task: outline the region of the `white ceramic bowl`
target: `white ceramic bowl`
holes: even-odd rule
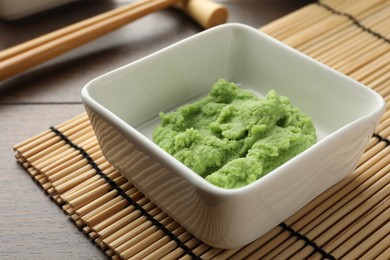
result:
[[[173,45],[147,57],[101,76],[88,83],[82,91],[82,97],[102,150],[109,161],[150,199],[202,241],[219,248],[232,248],[245,245],[259,237],[283,221],[318,195],[352,172],[384,111],[384,101],[377,93],[357,82],[327,67],[253,28],[237,24],[227,24],[210,29]],[[209,183],[153,143],[151,136],[160,111],[168,111],[208,93],[213,83],[222,78],[239,83],[243,87],[262,95],[274,88],[278,94],[288,96],[294,105],[312,118],[317,130],[318,142],[310,148],[255,182],[244,187],[230,190],[217,187]]]
[[[77,0],[0,0],[0,18],[7,20],[13,20],[23,18],[27,16],[41,12],[52,8],[72,2]]]

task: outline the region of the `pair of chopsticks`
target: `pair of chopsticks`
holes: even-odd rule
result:
[[[174,5],[185,12],[199,22],[203,27],[207,28],[225,22],[227,18],[227,10],[223,6],[208,0],[141,0],[141,1],[109,11],[37,38],[5,50],[0,53],[0,81],[9,78],[73,49],[129,23],[148,14],[167,8]]]

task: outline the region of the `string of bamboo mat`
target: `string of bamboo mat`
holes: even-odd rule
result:
[[[390,113],[390,97],[389,30],[388,25],[390,1],[347,0],[343,1],[328,0],[309,5],[266,26],[262,30],[297,49],[358,80],[380,93],[387,102],[387,109],[354,172],[316,198],[292,216],[257,240],[244,247],[228,250],[213,248],[200,241],[169,217],[141,193],[106,161],[99,148],[86,114],[81,115],[14,146],[18,160],[50,196],[90,238],[111,258],[157,259],[197,258],[238,259],[330,258],[361,259],[388,259],[390,255]]]

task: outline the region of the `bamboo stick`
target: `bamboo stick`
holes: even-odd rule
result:
[[[114,214],[105,220],[94,226],[93,229],[96,233],[99,233],[99,236],[103,236],[101,231],[107,229],[109,226],[112,230],[113,229],[113,225],[117,225],[123,222],[124,221],[128,221],[130,222],[134,219],[131,219],[130,215],[134,210],[135,212],[135,208],[133,205],[129,205],[129,206],[125,208]],[[140,193],[140,198],[135,199],[136,202],[142,207],[147,207],[146,203],[153,204],[145,197],[143,197],[141,193],[137,190],[132,193]],[[152,208],[148,208],[147,210],[151,209]],[[134,189],[136,188],[131,188]]]
[[[112,234],[124,226],[128,224],[134,220],[141,215],[141,212],[137,210],[133,205],[130,205],[125,208],[119,211],[111,216],[105,220],[95,225],[92,229],[97,232],[100,238],[103,239]],[[137,204],[144,208],[147,211],[151,210],[156,207],[156,206],[145,197],[143,197],[137,200]]]
[[[90,178],[75,186],[61,193],[61,199],[67,202],[72,200],[73,199],[79,197],[76,195],[81,195],[85,193],[83,191],[88,191],[105,183],[105,180],[104,182],[100,181],[102,180],[101,176],[96,174]],[[109,168],[107,168],[105,172],[108,177],[117,174],[117,171],[112,169],[110,166]]]
[[[368,63],[364,66],[361,67],[353,72],[349,73],[350,76],[354,78],[363,75],[363,77],[368,77],[368,76],[365,71],[366,70],[370,70],[368,69],[372,68],[375,70],[379,69],[386,64],[388,64],[388,58],[390,58],[390,54],[385,54],[373,60]],[[366,82],[368,81],[369,82],[375,79],[368,78],[370,79],[366,79]],[[367,83],[365,83],[363,84],[367,84]]]
[[[42,143],[38,143],[38,144],[32,147],[28,151],[24,152],[24,156],[31,162],[33,162],[43,156],[48,152],[53,151],[52,144],[60,141],[60,137],[56,136],[52,139],[49,139],[46,141]],[[68,130],[63,131],[64,136],[70,136],[75,133],[86,128],[89,124],[88,120],[84,122],[79,124],[78,124],[73,127],[68,129]],[[39,151],[39,155],[37,154]]]
[[[381,202],[381,204],[376,207],[363,217],[362,217],[346,230],[335,238],[323,244],[327,251],[332,252],[337,248],[343,245],[347,241],[354,235],[362,232],[361,230],[370,223],[376,223],[378,216],[383,215],[388,215],[390,210],[389,206],[389,201],[388,199]]]
[[[78,209],[83,206],[87,204],[91,201],[102,196],[106,193],[112,189],[112,187],[110,184],[106,183],[104,183],[104,184],[96,188],[91,190],[76,198],[68,202],[73,208]]]
[[[390,64],[386,63],[384,59],[383,64],[382,66],[375,67],[377,66],[371,66],[369,70],[368,68],[364,71],[366,71],[366,73],[358,72],[356,76],[353,74],[350,75],[350,77],[354,78],[354,79],[359,81],[363,84],[367,84],[366,85],[373,81],[379,76],[390,72]]]
[[[136,242],[131,238],[137,237],[137,235],[142,233],[154,225],[149,220],[148,222],[146,216],[141,216],[135,221],[126,226],[117,232],[113,234],[113,237],[108,237],[105,239],[108,246],[113,249],[119,254],[125,250],[130,244]],[[161,211],[153,217],[162,224],[164,225],[171,222],[167,215]],[[153,212],[159,211],[155,208],[157,210],[153,210]],[[109,243],[107,242],[113,240]],[[150,229],[149,232],[150,234]]]
[[[373,188],[373,186],[368,188],[365,192],[370,195],[365,197],[366,199],[362,198],[362,202],[360,201],[354,205],[350,206],[352,203],[349,204],[340,211],[338,211],[333,215],[331,221],[329,218],[324,221],[318,226],[314,229],[313,229],[308,233],[306,235],[321,245],[325,242],[335,237],[339,234],[344,231],[344,229],[350,226],[360,219],[360,217],[365,214],[389,195],[384,190],[386,189],[381,187],[375,183],[375,185],[380,187]],[[283,259],[292,256],[300,258],[302,254],[296,254],[304,245],[304,241],[300,241],[299,243],[294,243],[286,250],[281,253],[276,257]],[[373,192],[369,194],[368,191],[372,188]],[[370,222],[373,223],[378,226],[378,222]],[[350,212],[348,208],[353,208]],[[386,170],[388,171],[390,168],[389,166]],[[301,253],[306,254],[302,250]],[[389,183],[387,186],[390,187]],[[357,200],[352,201],[356,202]],[[332,224],[328,223],[331,222]]]
[[[54,169],[58,166],[69,160],[73,157],[81,153],[80,152],[76,150],[72,149],[67,149],[61,153],[53,154],[53,158],[49,158],[49,159],[39,163],[35,163],[35,167],[42,170],[41,171],[47,172],[49,168],[50,169]],[[91,131],[85,135],[82,139],[76,140],[74,141],[78,143],[78,147],[82,148],[86,152],[94,148],[96,148],[97,145],[97,141],[95,136],[93,132]]]
[[[65,140],[60,140],[62,141],[57,142],[41,152],[40,152],[29,158],[29,162],[33,165],[38,165],[43,162],[47,160],[51,162],[52,158],[52,156],[55,156],[68,149],[68,144],[66,144]],[[86,122],[87,126],[74,133],[69,134],[71,135],[65,135],[74,143],[78,143],[83,141],[93,136],[93,132],[91,130],[89,126],[89,122]]]
[[[362,42],[358,49],[351,48],[350,47],[348,51],[347,48],[344,53],[339,53],[339,55],[334,60],[326,62],[328,64],[334,68],[337,69],[341,67],[346,66],[346,64],[352,64],[357,60],[363,55],[371,51],[375,50],[375,47],[380,46],[382,43],[375,40],[376,39],[373,39]]]
[[[386,96],[385,98],[384,96],[384,100],[386,103],[390,103],[390,96]]]
[[[77,227],[81,228],[80,229],[84,227],[86,225],[81,221],[83,220],[74,219],[72,215],[71,218],[73,220]],[[76,215],[75,217],[77,217]]]
[[[366,162],[376,154],[378,153],[386,147],[386,144],[383,142],[379,142],[369,150],[364,153],[363,154],[360,160],[359,166],[360,165]]]
[[[63,184],[70,181],[74,181],[78,178],[81,181],[87,179],[86,175],[88,174],[88,177],[92,177],[94,172],[96,172],[94,168],[89,163],[85,163],[85,160],[83,160],[83,166],[77,170],[75,171],[66,171],[61,173],[63,174],[59,175],[58,173],[52,176],[50,176],[50,179],[52,179],[53,185],[58,186],[56,187],[60,189]],[[100,168],[101,164],[108,168],[108,163],[102,155],[94,159],[95,164]],[[102,151],[97,152],[100,154],[101,152]],[[66,191],[61,191],[62,193]]]
[[[340,16],[329,16],[329,17],[325,19],[320,23],[314,24],[306,28],[295,34],[283,39],[283,42],[291,46],[297,46],[324,33],[329,30],[333,27],[344,23],[349,20],[347,18]]]
[[[54,186],[57,192],[62,193],[70,189],[87,180],[96,174],[95,168],[94,170],[93,168],[85,172],[80,170],[81,174],[76,177],[72,178],[66,178],[71,175],[69,175],[66,177],[56,182],[53,182],[53,186]],[[109,163],[104,160],[104,158],[101,158],[103,162],[99,162],[97,161],[99,168],[104,172],[106,168],[110,167]],[[78,171],[74,172],[77,173]]]
[[[120,259],[119,256],[116,255],[114,251],[115,250],[110,249],[109,250],[105,250],[107,251],[105,252],[107,256],[114,259],[114,258],[116,259]]]
[[[201,255],[201,258],[204,259],[212,259],[218,254],[221,252],[222,252],[223,249],[215,248],[210,248],[208,251]]]
[[[348,176],[330,188],[319,196],[314,199],[300,210],[286,220],[287,225],[290,225],[299,221],[304,218],[308,221],[311,221],[311,219],[308,219],[308,214],[313,211],[317,207],[326,203],[332,204],[333,203],[328,201],[332,199],[332,198],[344,196],[342,192],[346,192],[346,187],[349,187],[348,184],[356,181],[354,180],[360,176],[356,173]],[[370,161],[362,165],[372,165]]]
[[[366,65],[382,55],[389,53],[390,47],[384,43],[382,43],[379,47],[368,52],[361,56],[357,59],[353,60],[353,63],[348,63],[338,68],[338,70],[348,75],[349,74]]]
[[[161,260],[178,259],[181,257],[182,259],[183,257],[184,251],[182,248],[178,247],[176,249],[166,255],[162,257],[161,256]],[[193,249],[203,243],[198,239],[195,236],[188,241],[184,244],[190,249]]]
[[[382,24],[388,24],[388,20],[389,20],[388,14],[390,11],[390,6],[389,4],[385,5],[387,1],[383,1],[384,6],[378,6],[379,11],[377,9],[375,13],[373,13],[369,16],[361,18],[359,22],[364,26],[367,28],[369,28],[374,31],[379,31],[381,34],[381,27],[376,27]]]
[[[377,144],[380,140],[377,138],[374,137],[370,139],[365,151],[363,154],[362,156],[364,156],[364,153],[366,153],[368,151]],[[362,163],[358,163],[357,167],[361,165],[361,164]],[[360,160],[358,161],[360,162]]]
[[[370,186],[383,176],[383,174],[380,169],[387,165],[390,161],[390,156],[387,155],[379,162],[374,165],[367,171],[365,173],[371,176],[368,178],[361,175],[355,179],[354,187],[352,191],[342,196],[335,198],[335,203],[331,203],[330,207],[327,207],[326,212],[318,212],[318,216],[313,221],[305,223],[293,223],[292,228],[304,234],[306,234],[310,231],[319,223],[326,221],[327,216],[331,215],[340,214],[346,210],[354,206],[359,201],[367,196],[368,196],[368,191],[370,191]],[[357,197],[357,196],[361,196],[359,200],[354,201],[353,199]],[[343,207],[343,211],[339,211],[337,210]],[[385,149],[381,151],[389,151],[390,149]],[[361,195],[361,191],[365,191],[363,195]],[[359,179],[362,182],[358,182]],[[352,185],[349,186],[352,187]],[[334,217],[331,218],[334,219]]]
[[[382,239],[389,235],[390,226],[390,222],[388,220],[388,215],[384,216],[384,220],[385,225],[378,230],[377,230],[369,236],[367,236],[367,231],[368,233],[373,230],[371,229],[366,229],[366,232],[359,233],[360,237],[354,238],[361,241],[362,242],[354,245],[353,246],[353,250],[351,250],[346,254],[342,256],[346,258],[347,259],[357,259],[368,250],[376,244]],[[347,243],[350,242],[352,243],[356,240],[352,239],[347,241]],[[337,250],[333,253],[337,256],[339,252]],[[372,226],[368,225],[367,228]]]
[[[388,140],[390,139],[390,129],[389,125],[386,126],[388,127],[384,129],[380,132],[379,133],[379,134]],[[387,123],[389,123],[389,120],[387,120]]]
[[[202,243],[200,244],[195,248],[191,251],[196,255],[201,256],[211,248],[210,246],[205,243]],[[187,255],[184,255],[181,259],[191,259],[191,257]]]
[[[122,232],[121,230],[130,224],[134,221],[141,216],[141,212],[133,206],[130,206],[117,213],[121,213],[118,220],[109,224],[99,228],[100,230],[98,233],[100,238],[102,238],[104,243],[109,243],[116,239],[112,237],[119,237],[118,233]],[[156,205],[151,202],[147,200],[146,201],[141,199],[141,200],[137,202],[140,205],[146,210],[150,212],[156,211]],[[98,226],[104,222],[102,222],[95,226],[94,229],[98,228]],[[128,215],[123,216],[122,213],[127,213]]]
[[[364,43],[365,41],[372,42],[376,42],[375,38],[368,34],[362,34],[364,35],[359,34],[358,28],[354,30],[350,31],[350,33],[345,34],[338,39],[340,40],[335,40],[331,43],[327,43],[321,50],[321,52],[317,51],[317,53],[307,53],[310,55],[323,62],[327,62],[337,58],[340,53],[344,53],[345,50],[349,50],[355,48],[360,48],[360,44]]]
[[[23,152],[30,150],[32,146],[33,147],[47,140],[51,139],[51,138],[56,135],[52,132],[53,131],[47,130],[46,131],[27,139],[15,145],[14,145],[13,149],[19,153],[25,153]],[[75,118],[71,119],[74,120],[74,119]]]
[[[121,196],[117,196],[119,191],[113,190],[104,195],[112,194],[114,195],[111,199],[107,198],[99,197],[93,200],[75,213],[80,214],[87,223],[91,222],[90,226],[93,226],[92,221],[107,210],[109,210],[112,206],[117,204],[117,202],[121,202],[120,205],[128,206],[128,202]],[[127,182],[128,183],[124,183],[119,187],[129,196],[134,195],[134,190],[131,184]],[[96,190],[90,192],[95,194]]]
[[[231,249],[227,249],[222,251],[217,255],[213,258],[216,259],[232,259],[232,256],[240,251],[240,250],[245,251],[247,250],[247,247],[245,246],[241,247]],[[250,245],[253,243],[248,244]]]
[[[84,170],[88,169],[92,169],[92,167],[85,158],[81,155],[80,155],[76,157],[75,162],[73,160],[68,163],[68,161],[65,165],[65,168],[57,172],[55,171],[51,171],[47,175],[51,182],[56,183],[57,186],[58,184],[56,182],[62,179],[67,180],[72,178]],[[94,152],[93,154],[91,150],[89,155],[91,159],[95,162],[104,163],[105,159],[101,150],[99,149]]]
[[[390,236],[388,235],[381,240],[381,241],[377,243],[364,254],[361,257],[361,259],[367,259],[371,257],[371,258],[376,259],[384,259],[386,255],[390,255],[389,253],[386,253],[386,251],[389,251],[390,247]]]
[[[327,200],[317,205],[321,206],[317,212],[312,210],[309,212],[314,212],[301,218],[299,214],[299,220],[295,220],[297,213],[285,221],[289,226],[298,231],[302,234],[306,234],[315,227],[326,220],[329,215],[337,213],[336,209],[329,210],[332,208],[334,208],[338,205],[341,205],[337,207],[339,208],[344,205],[345,206],[347,202],[342,204],[338,200],[339,198],[343,198],[342,201],[350,201],[353,199],[348,199],[348,197],[352,197],[351,193],[356,193],[356,188],[350,184],[347,189],[344,187],[331,197]],[[268,251],[264,248],[273,249],[272,253],[268,254],[267,257],[276,257],[279,253],[292,244],[295,243],[296,239],[297,238],[293,237],[287,240],[278,238],[275,242],[276,243],[262,248],[261,252],[259,252],[254,256],[257,257],[263,256],[263,254]],[[373,176],[374,180],[380,177],[380,175],[374,175],[375,171],[379,167],[374,167],[372,171],[369,176]],[[362,178],[361,175],[356,178],[352,184],[358,184],[362,182],[356,180]],[[384,159],[381,165],[382,166],[386,165],[387,161]],[[373,163],[367,162],[368,165],[372,165]],[[328,207],[324,202],[330,204]],[[291,221],[295,222],[291,224],[288,224]],[[372,178],[370,182],[373,182]],[[347,192],[351,190],[353,192]],[[302,209],[299,213],[301,213]],[[347,194],[349,195],[342,195]]]
[[[80,152],[75,150],[70,154],[59,161],[58,165],[49,165],[40,171],[44,171],[51,181],[57,180],[70,173],[78,169],[83,166],[84,166],[88,163]],[[103,156],[99,146],[93,145],[92,147],[88,147],[85,151],[89,156],[93,160],[102,156]]]
[[[52,184],[49,182],[45,182],[41,184],[42,188],[44,189],[47,194],[51,195],[55,193],[55,191],[56,190],[52,189]]]
[[[122,245],[121,237],[122,237],[130,232],[134,233],[139,231],[143,231],[139,229],[135,230],[138,226],[147,221],[147,218],[141,214],[141,212],[136,211],[140,216],[133,221],[122,227],[116,231],[110,234],[102,240],[102,244],[103,243],[112,249],[114,249],[120,245],[121,243]],[[160,211],[162,210],[157,207],[152,208],[148,213],[156,219],[158,220],[162,218],[164,214]],[[123,242],[127,240],[122,238]]]
[[[139,234],[138,242],[134,243],[131,247],[127,247],[125,251],[124,251],[120,254],[123,258],[127,259],[131,258],[140,259],[144,258],[146,256],[141,252],[145,249],[146,245],[152,245],[157,241],[165,236],[165,237],[169,239],[162,230],[159,229],[155,226],[154,226],[150,228],[150,231],[153,232],[151,235]],[[165,226],[168,230],[172,232],[173,235],[178,236],[182,230],[184,230],[178,223],[172,220],[170,223],[165,225]],[[152,231],[155,230],[154,232]]]
[[[50,130],[46,130],[46,131],[38,135],[32,137],[14,146],[14,150],[16,150],[20,153],[26,154],[25,153],[30,150],[37,145],[50,139],[56,135]],[[87,116],[86,113],[83,113],[55,127],[61,131],[65,131],[73,127],[83,121],[87,120]]]
[[[89,202],[95,198],[102,196],[110,190],[112,188],[108,185],[104,185],[102,186],[97,188],[91,192],[89,192],[70,202],[69,204],[76,210],[84,206]]]
[[[303,52],[312,57],[316,57],[332,48],[336,48],[339,43],[343,42],[348,39],[357,35],[361,32],[358,28],[351,26],[350,21],[346,21],[338,26],[334,27],[327,31],[319,35],[296,46],[297,49]]]
[[[89,226],[93,226],[102,221],[106,219],[111,215],[116,213],[124,208],[128,205],[127,201],[125,200],[121,197],[116,197],[105,204],[102,211],[97,213],[96,211],[90,213],[94,215],[88,217],[90,218],[84,217],[83,219]]]
[[[61,143],[57,143],[51,147],[57,147],[55,150],[43,156],[37,160],[31,163],[38,169],[42,169],[42,167],[46,166],[49,164],[56,164],[58,160],[62,159],[64,157],[68,154],[72,152],[73,149],[68,149],[68,145],[64,145]],[[94,133],[89,129],[85,129],[85,130],[79,132],[73,142],[79,144],[78,147],[83,148],[81,145],[85,143],[89,139],[94,137]]]
[[[106,209],[104,208],[100,208],[100,206],[105,205],[105,207],[109,207],[104,203],[108,203],[114,200],[114,199],[118,194],[119,193],[115,190],[110,190],[110,191],[99,197],[95,199],[89,203],[80,208],[77,209],[76,214],[77,214],[81,217],[83,217],[86,221],[90,218],[94,216],[94,212],[98,207],[99,209],[98,214],[102,211]],[[105,182],[104,184],[100,185],[93,189],[88,190],[85,194],[89,193],[93,193],[92,194],[101,188],[107,185],[106,184]],[[122,184],[121,188],[126,189],[131,187],[131,183],[127,183],[123,185]],[[79,196],[75,196],[75,199],[71,201],[77,200]],[[122,197],[118,197],[119,199]],[[90,215],[88,214],[92,214],[92,216]]]
[[[253,259],[267,258],[271,259],[281,251],[288,247],[290,244],[285,241],[294,242],[298,239],[296,237],[292,237],[290,233],[286,231],[281,232],[278,236],[271,240],[260,249],[258,249],[249,256],[247,258],[248,260]]]
[[[165,256],[176,248],[178,247],[176,242],[172,240],[167,236],[164,236],[164,237],[144,249],[141,252],[134,256],[134,258],[145,259],[145,260],[150,259],[150,260],[155,259],[160,259]],[[194,237],[193,236],[190,232],[186,231],[183,227],[179,227],[177,231],[175,229],[174,235],[177,236],[180,241],[185,244],[189,240]]]
[[[375,80],[369,83],[368,86],[374,89],[375,90],[384,97],[388,95],[389,94],[389,90],[388,86],[389,86],[390,73],[388,73],[380,76]]]

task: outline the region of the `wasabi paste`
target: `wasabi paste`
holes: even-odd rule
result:
[[[234,83],[221,79],[213,85],[210,93],[203,98],[193,103],[182,106],[172,112],[165,114],[160,112],[161,122],[154,131],[153,138],[156,144],[211,183],[223,188],[238,188],[253,182],[311,146],[316,142],[316,131],[311,119],[292,106],[288,98],[277,94],[273,89],[264,98],[260,97],[249,91],[238,88]]]

